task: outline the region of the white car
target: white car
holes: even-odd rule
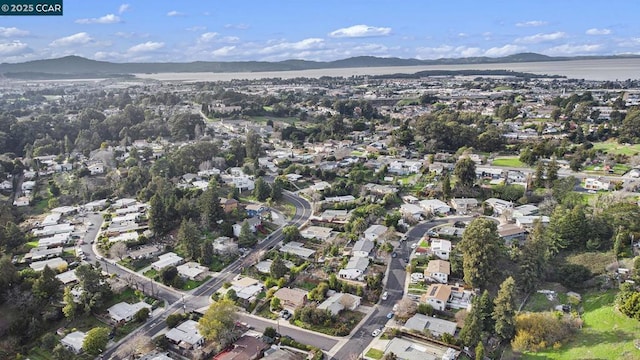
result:
[[[381,297],[381,298],[383,301],[388,299],[388,292],[384,292]]]
[[[372,332],[372,336],[374,337],[378,336],[381,332],[381,329],[376,329]]]
[[[417,243],[415,243],[411,245],[411,249],[416,249],[417,248],[419,244]]]
[[[395,304],[392,309],[393,312],[397,312],[399,307],[399,305],[397,304]]]

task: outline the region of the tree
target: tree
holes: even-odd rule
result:
[[[20,277],[16,269],[9,256],[4,255],[0,257],[0,303],[2,302],[4,293],[9,290],[18,283]]]
[[[397,355],[396,355],[392,352],[388,352],[383,356],[382,360],[396,360],[398,359]]]
[[[215,255],[212,243],[208,241],[206,241],[201,244],[200,249],[200,255],[199,262],[203,265],[208,266],[213,262]]]
[[[62,282],[56,278],[56,272],[47,266],[45,266],[39,277],[34,282],[32,288],[33,294],[39,298],[45,300],[49,300],[55,297],[59,296],[59,290],[62,284]]]
[[[187,255],[192,259],[197,259],[200,257],[201,241],[201,235],[195,223],[191,220],[183,219],[179,228],[177,235],[177,239],[179,244],[184,248]]]
[[[4,247],[6,253],[10,254],[11,253],[26,242],[25,233],[12,221],[8,221],[5,225],[3,230],[0,235],[0,245]]]
[[[72,321],[75,317],[77,309],[77,305],[74,300],[73,294],[71,292],[71,287],[67,286],[64,290],[63,299],[65,305],[62,310],[66,318]]]
[[[475,181],[476,177],[476,167],[475,162],[468,157],[464,157],[457,162],[455,166],[454,173],[457,177],[460,183],[464,187],[472,187]]]
[[[512,339],[515,333],[515,305],[514,300],[515,282],[513,278],[509,276],[501,285],[497,295],[494,301],[493,319],[495,320],[495,333],[503,340],[508,340]]]
[[[277,311],[281,309],[282,308],[281,304],[281,300],[277,297],[276,298],[275,296],[271,298],[270,303],[270,307],[271,311]]]
[[[127,249],[127,245],[124,242],[120,241],[112,245],[110,249],[109,248],[109,253],[112,258],[117,258],[121,261],[127,253],[128,247]]]
[[[75,269],[75,273],[83,290],[80,300],[85,312],[89,312],[102,306],[103,302],[111,296],[111,291],[110,286],[105,277],[102,273],[99,267],[94,267],[89,264],[84,264]]]
[[[264,336],[267,337],[274,339],[277,335],[276,329],[273,329],[275,328],[268,326],[270,327],[266,327],[263,333]]]
[[[105,327],[97,327],[88,331],[82,345],[83,350],[92,355],[98,355],[105,350],[109,339],[110,330]]]
[[[236,308],[234,303],[228,299],[225,299],[212,303],[204,315],[198,322],[198,329],[202,336],[211,341],[215,341],[223,347],[226,346],[231,339],[234,326],[237,319]]]
[[[181,313],[176,313],[169,315],[166,320],[167,327],[172,328],[176,327],[177,325],[185,319],[185,315]]]
[[[176,267],[174,266],[167,266],[161,270],[159,275],[162,282],[163,283],[167,285],[171,285],[178,276],[178,271]]]
[[[282,242],[286,243],[299,240],[300,238],[300,232],[297,226],[293,225],[287,225],[282,229],[282,233],[284,237]]]
[[[401,319],[407,319],[414,315],[417,311],[417,306],[416,302],[404,296],[398,303],[398,308],[396,312],[396,316]]]
[[[483,331],[491,332],[494,327],[492,316],[493,310],[493,304],[490,296],[488,290],[484,290],[477,304],[478,308],[478,312],[479,312],[483,323],[482,327]]]
[[[281,182],[280,182],[276,180],[271,186],[271,190],[270,197],[272,201],[278,201],[282,199],[283,193],[283,188]]]
[[[219,186],[215,178],[213,178],[209,181],[207,189],[203,192],[198,201],[199,208],[201,212],[202,222],[211,229],[217,228],[219,221],[224,219],[225,214],[224,210],[220,204]]]
[[[229,288],[225,294],[224,298],[229,300],[233,302],[237,301],[238,297],[236,292],[233,288]]]
[[[483,360],[485,355],[485,351],[483,343],[480,340],[477,345],[475,349],[475,359],[478,360]]]
[[[558,179],[558,171],[559,167],[556,160],[555,156],[554,156],[549,163],[546,170],[546,179],[549,186],[550,188],[554,181]]]
[[[465,346],[472,348],[477,345],[481,338],[483,327],[483,321],[481,311],[478,306],[479,302],[478,298],[475,298],[473,301],[472,307],[465,319],[463,327],[460,333],[460,338]]]
[[[279,279],[283,277],[287,274],[288,270],[284,262],[280,257],[280,256],[275,255],[277,256],[274,258],[270,267],[270,271],[271,277],[275,279]]]
[[[253,233],[250,228],[248,221],[246,221],[246,220],[242,222],[240,233],[238,239],[238,245],[241,247],[247,247],[247,248],[251,247],[255,245],[257,241]]]
[[[257,134],[255,130],[252,129],[247,132],[245,145],[247,157],[251,159],[256,159],[260,156],[262,152],[261,145],[262,142],[259,135]]]
[[[548,257],[548,247],[544,237],[544,228],[540,221],[536,221],[532,230],[522,248],[519,257],[518,282],[519,287],[523,292],[528,293],[535,290],[544,273]]]
[[[253,194],[258,201],[262,202],[266,200],[270,197],[271,189],[268,183],[261,177],[259,177],[255,182],[254,186]]]
[[[500,245],[500,239],[495,222],[485,218],[475,218],[469,225],[465,231],[461,241],[458,247],[462,253],[464,279],[467,284],[475,288],[484,288],[492,279],[495,272],[495,262],[501,256]]]
[[[160,235],[164,235],[169,229],[168,225],[169,221],[166,217],[166,212],[164,202],[161,196],[154,194],[151,198],[149,202],[149,227],[155,234]]]
[[[545,168],[543,162],[539,160],[536,165],[535,173],[533,183],[536,188],[539,188],[543,186],[544,182],[544,174]]]
[[[447,201],[447,200],[451,198],[451,189],[450,174],[446,173],[443,178],[442,182],[442,186],[443,200]]]

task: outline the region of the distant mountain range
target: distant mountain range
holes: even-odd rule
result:
[[[253,72],[343,68],[442,65],[486,64],[551,61],[562,61],[592,59],[636,58],[640,56],[630,55],[599,56],[563,57],[552,57],[535,53],[520,53],[503,57],[494,58],[486,57],[448,58],[433,60],[426,60],[362,56],[327,62],[322,62],[302,60],[288,60],[277,62],[253,61],[235,61],[231,62],[213,61],[201,61],[181,63],[174,62],[158,63],[117,63],[93,60],[77,56],[69,56],[52,59],[38,60],[19,63],[0,63],[0,75],[7,77],[23,78],[84,77],[100,77],[129,76],[136,73],[201,72]]]

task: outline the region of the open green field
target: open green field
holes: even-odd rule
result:
[[[283,117],[263,116],[252,116],[251,118],[250,116],[250,121],[261,123],[265,123],[269,120],[271,120],[274,122],[284,122],[290,124],[294,123],[295,122],[300,122],[300,120],[296,117],[289,117],[281,118]]]
[[[628,155],[632,155],[640,153],[640,144],[628,145],[623,145],[613,141],[603,142],[593,143],[593,148],[597,150],[601,150],[606,153],[615,155],[618,154]]]
[[[614,309],[614,302],[616,291],[612,290],[604,293],[588,294],[583,297],[584,309],[583,319],[584,327],[575,335],[574,339],[557,350],[549,350],[536,353],[524,354],[523,359],[572,359],[640,359],[640,351],[634,347],[634,341],[640,338],[640,322],[626,317]]]
[[[498,166],[511,167],[527,167],[527,165],[521,162],[518,157],[500,157],[502,158],[497,158],[492,161],[492,165]]]
[[[382,359],[384,355],[384,351],[372,348],[370,348],[365,355],[365,357],[366,357],[378,360],[378,359]]]

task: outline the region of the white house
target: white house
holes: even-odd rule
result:
[[[323,241],[327,241],[332,235],[333,229],[329,227],[310,226],[300,231],[300,235],[304,238],[309,239],[317,239]]]
[[[448,277],[450,274],[450,262],[443,260],[431,260],[428,265],[424,272],[425,277],[430,278],[441,283],[448,283]]]
[[[177,266],[177,270],[180,276],[193,280],[198,280],[204,277],[204,276],[209,270],[207,267],[203,266],[196,262],[190,262]]]
[[[298,242],[289,242],[280,248],[280,252],[284,252],[304,258],[308,258],[307,259],[311,257],[315,254],[315,250],[309,249],[304,247],[302,243]]]
[[[424,209],[421,207],[417,205],[413,204],[402,204],[400,207],[400,212],[405,216],[410,217],[416,220],[421,220],[424,213]]]
[[[38,237],[49,236],[60,234],[71,233],[76,229],[73,225],[66,223],[53,225],[45,226],[41,229],[36,229],[32,230],[33,235]]]
[[[82,346],[85,338],[86,338],[86,333],[80,331],[76,331],[68,334],[60,340],[60,343],[66,348],[76,354],[80,354],[83,350]]]
[[[261,219],[257,216],[255,216],[248,219],[245,219],[243,223],[246,222],[249,224],[249,228],[252,233],[256,232],[258,227],[262,224]],[[237,223],[232,226],[233,230],[233,233],[235,237],[239,237],[241,232],[242,227],[242,223]]]
[[[377,224],[373,224],[375,225],[372,225],[364,231],[364,238],[370,241],[375,241],[383,235],[388,229],[387,227],[382,225]]]
[[[69,264],[63,259],[59,257],[55,258],[31,263],[29,266],[35,271],[42,271],[47,265],[51,269],[55,270],[60,269],[65,269],[65,271]]]
[[[237,189],[241,191],[245,190],[252,191],[255,187],[255,183],[252,177],[245,175],[241,175],[243,176],[236,176],[232,177],[232,182]]]
[[[470,309],[472,300],[474,293],[459,286],[455,286],[444,284],[432,284],[421,297],[420,301],[431,305],[436,310],[443,311],[447,308],[460,309]]]
[[[177,345],[181,348],[192,349],[203,345],[205,340],[203,336],[199,333],[198,328],[198,323],[193,320],[187,320],[174,328],[170,329],[165,335],[167,339]]]
[[[36,182],[34,181],[24,181],[21,186],[21,188],[22,192],[27,194],[31,192],[35,187],[36,186]]]
[[[166,267],[171,266],[176,266],[182,262],[183,258],[173,252],[169,252],[159,256],[159,260],[151,264],[152,269],[159,271]]]
[[[532,229],[534,225],[535,221],[539,221],[543,224],[545,225],[549,223],[551,219],[547,216],[522,216],[520,217],[515,217],[516,225],[524,229]]]
[[[458,214],[466,214],[471,211],[478,207],[478,203],[477,199],[473,198],[454,198],[450,200],[452,206]]]
[[[122,321],[127,322],[133,319],[133,318],[138,311],[144,308],[151,310],[152,306],[142,301],[134,304],[130,304],[125,302],[121,302],[116,304],[109,308],[107,310],[112,320],[117,323]]]
[[[611,184],[609,181],[592,178],[585,178],[584,188],[588,190],[593,190],[598,191],[603,190],[607,191],[611,188]]]
[[[449,240],[441,239],[431,239],[430,253],[431,253],[443,260],[448,260],[451,250],[451,243]]]
[[[419,205],[426,211],[433,214],[446,214],[451,212],[451,207],[442,201],[437,199],[429,199],[425,200],[419,201]]]
[[[454,336],[457,327],[457,323],[434,317],[421,314],[415,314],[414,316],[408,319],[404,325],[404,327],[410,330],[415,330],[421,332],[428,330],[431,335],[436,336],[440,336],[446,333]]]
[[[486,200],[485,199],[485,203],[492,207],[495,214],[500,216],[503,212],[512,210],[513,208],[513,203],[505,200],[494,198],[490,198]]]
[[[233,239],[229,237],[223,236],[224,237],[219,237],[213,240],[212,246],[214,251],[219,254],[223,254],[236,253],[238,250],[238,245]]]
[[[369,259],[365,257],[357,257],[353,256],[349,261],[344,269],[339,270],[338,274],[340,278],[352,280],[361,278],[365,272],[369,264]]]
[[[94,164],[89,164],[87,167],[91,175],[99,175],[104,173],[104,165],[101,163],[92,163]]]
[[[360,306],[361,301],[361,297],[345,293],[335,293],[320,304],[317,308],[321,310],[329,310],[333,316],[338,315],[341,311],[345,309],[353,311]]]
[[[371,254],[371,252],[374,248],[374,242],[366,239],[359,239],[354,245],[352,251],[352,256],[357,257],[369,257]]]
[[[11,190],[13,189],[13,185],[11,181],[5,180],[1,182],[0,183],[0,190]]]

